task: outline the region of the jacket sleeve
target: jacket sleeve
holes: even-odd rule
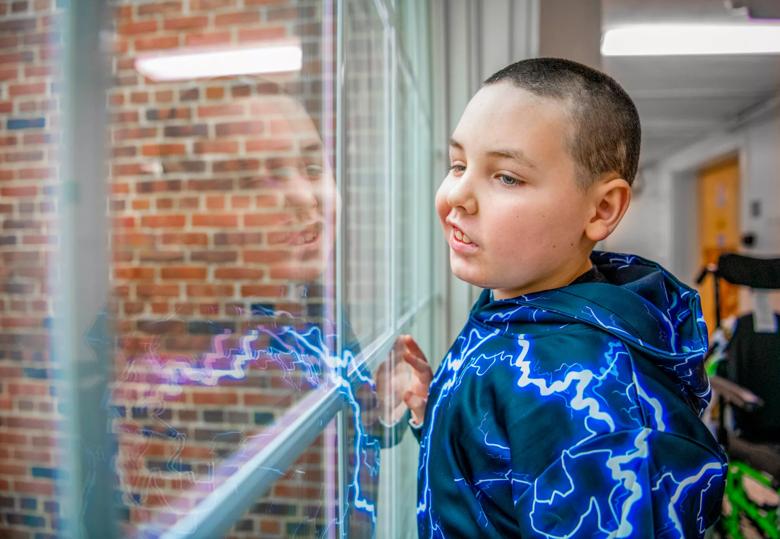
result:
[[[702,537],[705,531],[718,518],[725,481],[726,465],[721,456],[692,440],[679,436],[646,428],[595,435],[567,449],[531,481],[513,484],[513,499],[523,537],[646,537],[681,538]],[[512,453],[513,464],[523,456]]]

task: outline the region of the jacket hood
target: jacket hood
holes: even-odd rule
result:
[[[490,290],[484,290],[472,309],[471,317],[482,324],[494,327],[500,331],[534,334],[536,329],[549,332],[551,327],[572,323],[586,324],[616,337],[635,349],[642,351],[666,373],[681,385],[691,406],[699,413],[707,406],[710,394],[709,382],[703,367],[703,359],[707,350],[707,333],[701,310],[698,293],[681,282],[657,263],[632,255],[595,251],[591,255],[591,262],[605,278],[607,282],[586,282],[502,300],[491,300]]]

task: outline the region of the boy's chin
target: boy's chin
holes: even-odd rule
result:
[[[455,261],[451,261],[451,270],[454,276],[460,280],[472,285],[482,288],[491,288],[488,282],[483,278],[469,271],[469,268],[464,268]]]

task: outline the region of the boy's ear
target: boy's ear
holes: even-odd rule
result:
[[[631,198],[631,187],[625,179],[618,177],[612,177],[597,182],[592,187],[593,212],[590,219],[586,225],[585,234],[591,241],[598,242],[608,237],[618,225],[628,208]]]

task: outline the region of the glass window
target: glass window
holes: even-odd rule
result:
[[[414,440],[386,427],[387,397],[396,387],[378,371],[398,333],[413,330],[421,343],[429,342],[435,315],[424,280],[430,278],[430,186],[425,154],[430,151],[430,128],[411,69],[400,72],[399,20],[386,0],[133,0],[66,2],[22,0],[0,4],[0,156],[0,446],[0,521],[18,536],[187,536],[274,537],[399,536],[413,531],[414,518],[404,509],[414,497]]]
[[[346,0],[344,18],[345,30],[344,139],[344,167],[343,190],[345,198],[344,219],[345,240],[343,246],[345,301],[349,314],[348,324],[364,347],[387,331],[390,322],[389,285],[390,237],[389,220],[389,174],[387,104],[389,98],[388,85],[389,81],[384,27],[372,1]]]

